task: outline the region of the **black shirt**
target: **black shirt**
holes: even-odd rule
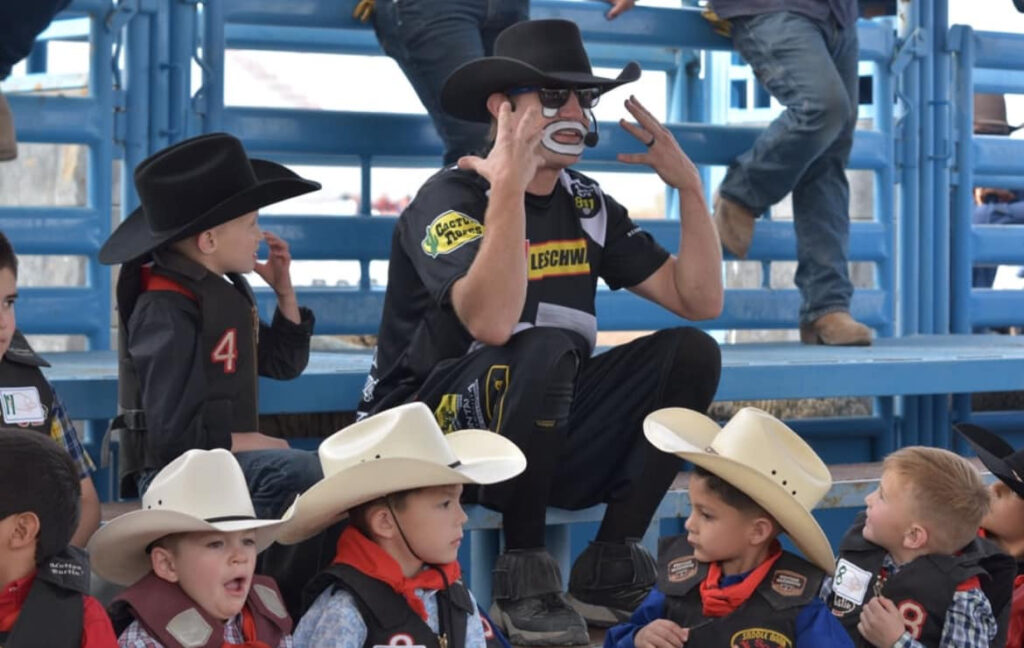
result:
[[[364,391],[360,411],[370,412],[405,401],[419,386],[440,360],[462,356],[474,347],[474,340],[456,316],[450,297],[451,286],[468,272],[484,235],[489,183],[479,175],[452,167],[442,170],[429,179],[399,219],[393,236],[388,282],[376,355]],[[649,278],[668,258],[670,254],[630,220],[626,209],[603,193],[595,181],[573,170],[563,170],[553,192],[547,196],[526,195],[526,239],[524,243],[529,279],[525,304],[515,331],[534,326],[553,326],[578,333],[585,356],[593,350],[596,338],[595,296],[599,277],[612,289],[634,286]]]

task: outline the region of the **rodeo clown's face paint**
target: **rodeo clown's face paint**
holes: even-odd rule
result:
[[[548,149],[559,154],[575,156],[581,155],[584,149],[584,139],[587,134],[587,128],[578,121],[562,119],[548,124],[543,131],[542,144]],[[553,118],[558,114],[558,110],[544,107],[541,114],[546,118]]]

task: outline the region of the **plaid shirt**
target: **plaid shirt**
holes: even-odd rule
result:
[[[946,612],[939,648],[988,648],[999,630],[989,601],[981,589],[974,588],[963,591],[956,591]],[[925,648],[921,642],[915,640],[909,631],[905,631],[897,641],[893,644],[892,648]],[[891,574],[896,573],[900,568],[888,553],[883,560],[883,568]],[[822,589],[822,596],[826,601],[832,592],[832,579],[826,579]]]
[[[51,438],[65,449],[71,457],[78,468],[80,479],[85,479],[96,469],[94,464],[82,444],[73,423],[70,419],[64,406],[57,393],[53,390],[53,415],[50,433]]]
[[[164,648],[162,644],[148,634],[138,621],[133,621],[124,631],[118,639],[119,648]],[[241,644],[245,642],[241,628],[241,615],[237,615],[224,625],[224,642],[231,644]],[[292,635],[285,635],[278,644],[277,648],[293,648]]]

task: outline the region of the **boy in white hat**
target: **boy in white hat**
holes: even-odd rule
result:
[[[89,544],[94,571],[110,582],[128,586],[108,607],[122,648],[217,648],[232,644],[260,648],[290,648],[292,623],[273,579],[254,575],[257,554],[274,541],[282,521],[257,519],[240,465],[227,450],[190,450],[166,466],[154,478],[142,501],[142,510],[119,516],[99,530]]]
[[[420,402],[389,409],[337,432],[322,443],[318,451],[325,477],[297,499],[278,541],[289,544],[308,538],[348,515],[351,521],[340,537],[334,563],[314,579],[305,590],[308,598],[317,597],[300,621],[295,636],[296,647],[334,648],[400,644],[436,646],[443,648],[481,648],[497,638],[487,623],[481,621],[474,598],[461,582],[457,555],[466,518],[459,501],[463,484],[492,484],[511,478],[526,469],[526,458],[514,443],[490,431],[467,429],[443,435],[430,409]]]
[[[696,465],[688,486],[692,511],[686,522],[687,535],[661,539],[656,587],[628,621],[610,629],[605,640],[605,648],[678,648],[682,646],[769,646],[773,648],[843,648],[853,644],[818,595],[825,576],[833,571],[834,559],[829,543],[810,511],[831,487],[831,476],[825,464],[800,437],[779,420],[756,408],[742,408],[724,428],[699,412],[678,408],[655,410],[643,422],[646,438],[662,451],[674,453]],[[804,554],[803,558],[782,549],[777,538],[783,531]]]
[[[941,448],[910,446],[886,456],[879,488],[866,497],[867,509],[857,519],[840,543],[840,556],[828,600],[832,610],[859,646],[871,645],[901,648],[941,647],[974,648],[1004,645],[1015,567],[1014,561],[988,541],[977,537],[978,527],[989,507],[989,496],[977,470],[964,458]]]
[[[89,595],[89,566],[85,552],[69,545],[79,517],[80,486],[77,469],[68,454],[48,438],[35,431],[0,428],[0,645],[12,648],[19,646],[42,646],[46,648],[114,648],[116,637],[101,603]]]

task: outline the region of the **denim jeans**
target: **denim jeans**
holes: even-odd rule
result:
[[[234,454],[245,476],[257,517],[267,519],[279,517],[294,498],[323,477],[317,452],[293,449],[269,449],[244,452]],[[139,494],[144,494],[156,473],[152,471],[140,474],[138,481]]]
[[[12,67],[30,53],[36,37],[47,28],[55,15],[69,4],[71,0],[0,0],[0,81],[9,76]]]
[[[441,90],[446,79],[456,68],[471,60],[492,54],[494,41],[499,32],[513,23],[528,19],[528,0],[377,0],[375,5],[374,26],[379,41],[386,54],[396,60],[427,110],[445,147],[444,165],[452,164],[462,155],[480,152],[485,148],[489,125],[457,119],[444,113],[440,104]]]
[[[810,322],[832,311],[848,311],[853,289],[848,273],[849,187],[845,173],[857,118],[858,92],[858,44],[855,24],[843,29],[832,19],[823,24],[797,13],[784,11],[732,19],[734,44],[766,89],[787,109],[757,138],[752,148],[733,161],[720,187],[721,194],[760,213],[792,191],[798,265],[795,281],[802,295],[801,322]]]

